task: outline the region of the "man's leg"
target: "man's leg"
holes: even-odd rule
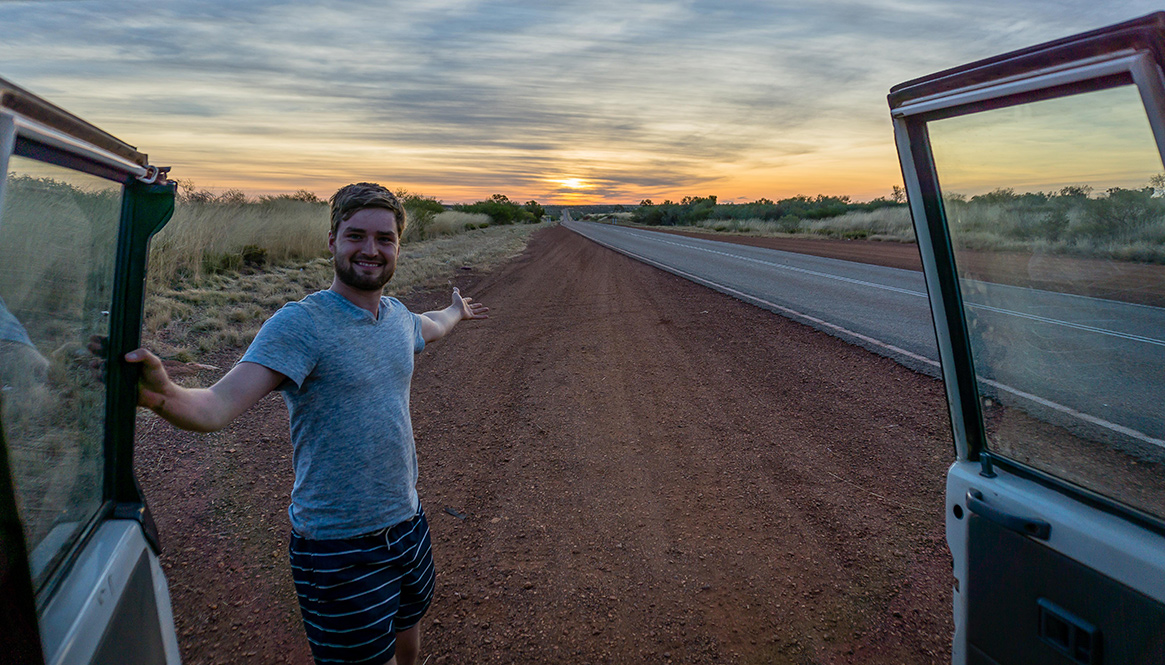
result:
[[[386,665],[415,665],[419,654],[420,636],[419,624],[396,634],[396,653],[393,659],[389,661]]]
[[[409,558],[408,569],[402,577],[399,598],[400,603],[394,624],[398,627],[409,626],[396,632],[396,665],[415,665],[419,657],[420,637],[419,622],[427,610],[432,599],[435,579],[428,525],[422,510],[410,523],[411,527],[406,537],[399,538],[398,543]]]
[[[401,569],[392,564],[392,559],[400,557],[400,552],[392,553],[385,547],[384,532],[348,539],[316,540],[301,537],[293,531],[289,543],[290,562],[307,637],[316,662],[386,662],[395,650],[394,618],[400,609],[395,601],[400,595]],[[350,598],[364,599],[364,603],[355,606]],[[355,621],[367,623],[364,628],[355,628]]]

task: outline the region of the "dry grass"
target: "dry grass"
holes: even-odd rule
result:
[[[754,218],[739,220],[727,219],[703,220],[696,225],[702,230],[720,233],[736,233],[748,235],[771,236],[787,236],[792,235],[792,230],[786,223],[783,227],[779,221],[771,221]]]
[[[149,282],[152,288],[171,286],[185,280],[198,280],[215,273],[240,270],[249,264],[253,266],[308,260],[327,256],[326,238],[329,229],[328,204],[286,200],[277,200],[257,203],[178,202],[172,221],[151,241]]]
[[[886,207],[867,212],[863,211],[855,211],[836,217],[813,221],[806,220],[803,224],[813,234],[844,238],[860,238],[904,242],[915,242],[915,236],[909,209],[905,207]]]
[[[460,234],[466,231],[489,227],[492,221],[488,214],[481,213],[472,213],[450,210],[435,215],[427,228],[427,238]]]
[[[590,221],[598,223],[605,223],[625,225],[633,225],[634,214],[630,212],[611,212],[607,213],[590,213],[582,215],[579,219],[583,221]]]
[[[333,277],[331,258],[315,258],[267,266],[261,271],[203,273],[200,277],[189,277],[167,286],[152,288],[147,297],[144,330],[145,343],[162,357],[187,362],[195,362],[212,353],[226,349],[242,349],[252,340],[264,321],[286,302],[299,299],[316,290],[327,288]],[[412,243],[403,248],[396,273],[386,289],[387,295],[401,295],[420,289],[440,287],[464,267],[484,271],[522,252],[531,233],[546,226],[538,224],[491,227],[469,231],[460,235]]]

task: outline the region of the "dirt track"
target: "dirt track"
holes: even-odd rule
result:
[[[680,662],[765,663],[937,663],[949,661],[950,561],[942,534],[943,475],[953,455],[941,385],[878,356],[616,254],[559,227],[538,233],[523,256],[490,275],[461,277],[462,290],[491,306],[490,321],[468,323],[420,354],[411,398],[421,472],[419,490],[432,524],[439,582],[433,607],[423,624],[422,660],[434,663]],[[224,432],[207,437],[177,432],[151,415],[141,416],[138,468],[162,535],[184,663],[310,662],[286,566],[287,504],[292,475],[285,409],[273,395]],[[445,293],[409,301],[415,310],[444,304]],[[189,378],[205,386],[216,374],[205,371]],[[225,368],[238,356],[237,349],[215,362]]]

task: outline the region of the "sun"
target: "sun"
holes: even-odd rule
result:
[[[587,189],[590,185],[585,181],[578,178],[566,178],[562,179],[558,179],[551,181],[557,183],[563,187],[571,189]]]

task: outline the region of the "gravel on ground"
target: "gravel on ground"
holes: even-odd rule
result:
[[[559,226],[536,233],[523,255],[489,274],[462,271],[452,283],[492,308],[489,321],[462,323],[448,339],[429,345],[418,357],[411,401],[421,475],[418,489],[431,523],[438,580],[433,606],[421,625],[423,663],[942,663],[950,660],[951,559],[943,535],[944,473],[954,456],[942,385],[887,359],[602,248]],[[160,532],[184,663],[310,663],[286,558],[292,468],[286,409],[273,394],[219,434],[185,434],[145,412],[139,418],[137,469]],[[172,365],[183,381],[207,386],[242,354],[235,348],[211,360],[219,369]],[[405,301],[415,311],[444,306],[448,294],[418,293]]]

